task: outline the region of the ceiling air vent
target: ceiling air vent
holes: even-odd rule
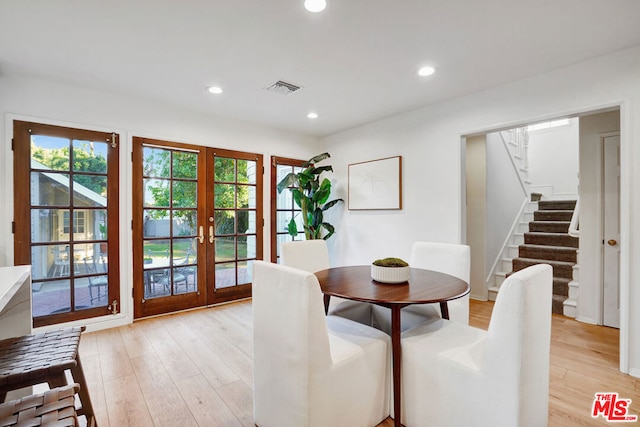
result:
[[[302,87],[283,81],[279,80],[265,88],[268,91],[284,95],[289,95],[299,90]]]

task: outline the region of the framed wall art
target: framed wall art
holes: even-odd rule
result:
[[[402,209],[402,156],[386,158],[350,164],[348,166],[348,210],[371,210]]]

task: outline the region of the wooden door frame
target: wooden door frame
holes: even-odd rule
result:
[[[153,299],[145,300],[144,295],[144,259],[143,206],[143,150],[145,146],[154,146],[160,148],[180,150],[199,153],[198,162],[198,191],[197,196],[199,201],[206,199],[206,185],[200,185],[206,170],[206,147],[133,136],[132,141],[132,183],[133,187],[132,208],[133,289],[134,309],[134,319],[202,306],[206,304],[205,280],[206,274],[203,267],[197,269],[196,281],[199,292],[172,295],[170,300]],[[204,261],[206,250],[202,244],[197,250],[198,267],[206,265]],[[197,210],[198,214],[198,227],[205,224],[205,212],[199,203]],[[173,240],[173,235],[168,238]]]

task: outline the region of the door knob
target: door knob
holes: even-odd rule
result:
[[[608,245],[613,246],[617,245],[617,241],[613,239],[611,239],[607,241]]]

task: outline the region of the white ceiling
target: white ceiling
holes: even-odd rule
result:
[[[314,14],[305,11],[300,0],[0,0],[0,76],[18,73],[66,81],[78,85],[142,97],[220,116],[244,120],[303,134],[323,136],[422,106],[516,80],[640,44],[640,0],[329,0],[325,12]],[[304,87],[288,97],[262,89],[279,79]],[[426,62],[437,67],[437,74],[429,78],[418,78],[416,69]],[[213,96],[204,90],[213,83],[224,88],[223,95]],[[313,121],[305,116],[311,109],[321,116]]]

